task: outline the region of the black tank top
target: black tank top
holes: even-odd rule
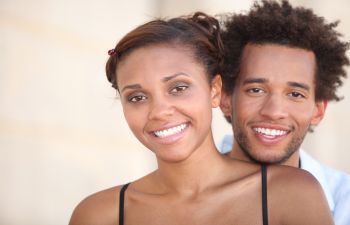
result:
[[[261,172],[262,192],[262,209],[263,225],[268,225],[268,216],[267,197],[267,168],[266,164],[262,164],[261,167]],[[120,191],[119,206],[119,225],[124,225],[124,200],[125,192],[128,186],[129,186],[129,182],[128,184],[123,185]]]

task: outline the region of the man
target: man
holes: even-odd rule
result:
[[[349,44],[339,39],[341,35],[334,30],[338,23],[327,24],[322,17],[315,15],[311,10],[300,7],[294,8],[287,2],[263,1],[255,4],[247,14],[238,14],[227,17],[224,21],[224,28],[222,36],[226,51],[225,61],[223,71],[223,80],[224,94],[222,98],[221,107],[226,119],[232,123],[234,136],[233,145],[231,136],[225,138],[221,150],[233,158],[260,163],[280,164],[299,167],[308,171],[316,177],[322,186],[337,225],[350,225],[350,177],[344,173],[328,168],[317,161],[299,148],[307,132],[319,123],[323,118],[328,102],[334,100],[340,100],[336,93],[337,88],[342,85],[342,78],[347,76],[343,67],[350,64],[346,54]]]

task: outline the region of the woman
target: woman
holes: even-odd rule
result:
[[[190,17],[183,17],[166,20],[155,20],[138,27],[126,35],[113,50],[109,51],[110,57],[106,66],[107,77],[119,94],[125,117],[132,132],[157,158],[158,170],[126,185],[116,187],[91,195],[78,205],[71,218],[70,225],[83,224],[125,224],[146,225],[197,224],[205,225],[236,224],[333,224],[325,198],[317,181],[310,174],[288,167],[269,166],[266,177],[266,167],[230,159],[219,154],[214,144],[211,128],[212,108],[219,106],[221,92],[220,68],[223,52],[219,31],[219,24],[216,19],[199,12]]]

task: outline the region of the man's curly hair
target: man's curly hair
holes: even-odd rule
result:
[[[224,16],[223,24],[222,39],[224,43],[225,51],[225,57],[223,69],[223,88],[226,93],[232,94],[236,79],[239,73],[241,55],[245,46],[249,43],[258,44],[277,44],[305,49],[314,52],[316,59],[316,101],[325,100],[329,101],[332,100],[338,101],[341,99],[336,93],[337,88],[343,84],[342,79],[346,77],[345,65],[349,65],[349,60],[346,55],[346,52],[349,47],[349,43],[340,40],[342,35],[333,29],[339,24],[339,21],[327,24],[324,18],[314,14],[312,10],[301,7],[292,7],[288,1],[284,0],[280,2],[264,0],[260,2],[255,2],[248,14],[232,14]]]

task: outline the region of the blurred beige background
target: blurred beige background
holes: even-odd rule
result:
[[[0,206],[0,224],[9,225],[52,225],[67,224],[72,211],[79,201],[91,193],[138,178],[153,170],[155,166],[155,161],[151,153],[147,150],[133,137],[124,120],[119,101],[115,97],[115,93],[105,78],[104,69],[107,53],[125,33],[140,24],[156,17],[171,17],[190,13],[197,10],[202,10],[211,14],[216,14],[231,11],[237,12],[248,9],[253,1],[225,0],[131,0],[127,1],[107,0],[92,1],[16,0],[0,0]],[[312,135],[310,133],[303,147],[315,157],[333,167],[350,173],[349,154],[347,144],[350,109],[350,82],[346,82],[340,93],[346,96],[343,101],[329,105],[325,119]],[[349,16],[350,1],[344,0],[293,0],[292,4],[310,7],[329,21],[340,19],[341,23],[338,29],[350,41],[350,20]],[[216,142],[219,142],[223,135],[231,132],[229,125],[224,121],[219,110],[215,110],[213,125]]]

